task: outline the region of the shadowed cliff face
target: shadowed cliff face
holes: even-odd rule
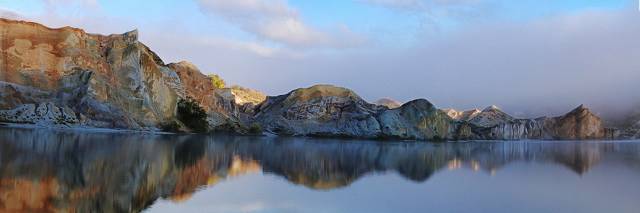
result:
[[[141,211],[161,198],[179,202],[187,199],[200,188],[217,184],[226,179],[250,173],[269,173],[287,180],[291,183],[317,190],[330,190],[348,186],[364,176],[391,172],[396,173],[410,181],[423,182],[440,171],[460,168],[493,172],[513,162],[542,162],[562,165],[578,174],[583,174],[603,160],[621,161],[634,169],[640,169],[640,149],[633,144],[559,143],[551,145],[543,143],[475,143],[453,144],[397,144],[366,142],[347,142],[339,140],[322,140],[291,138],[264,138],[220,136],[216,137],[202,136],[141,135],[98,133],[77,133],[46,130],[0,129],[0,211],[39,211],[116,212]],[[609,153],[627,153],[623,159]]]

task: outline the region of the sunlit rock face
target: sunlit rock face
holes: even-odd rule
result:
[[[344,88],[327,85],[318,85],[308,88],[303,88],[295,90],[285,95],[270,97],[257,108],[257,113],[256,118],[263,126],[266,130],[277,134],[290,135],[329,136],[337,136],[367,138],[374,138],[379,136],[380,132],[380,125],[376,119],[375,115],[386,108],[368,103],[361,98],[351,90]]]
[[[265,101],[267,97],[265,94],[259,91],[252,89],[239,86],[231,86],[233,87],[220,89],[220,94],[227,97],[227,98],[232,99],[237,103],[235,104],[241,105],[250,104],[255,106]]]
[[[252,117],[255,113],[255,110],[257,106],[265,101],[267,97],[265,94],[259,91],[252,89],[239,86],[233,86],[230,88],[225,88],[216,90],[217,95],[230,104],[239,106],[238,112],[235,115],[245,124],[251,124],[253,121]]]
[[[93,126],[108,127],[137,128],[151,126],[173,118],[178,95],[169,85],[176,75],[162,63],[158,56],[137,40],[138,32],[134,31],[119,35],[106,36],[90,34],[78,29],[68,27],[57,29],[52,29],[33,23],[0,19],[0,48],[2,56],[0,60],[0,80],[3,84],[0,93],[10,98],[0,100],[2,109],[11,109],[23,104],[37,104],[42,101],[54,102],[61,107],[68,107],[92,120]]]

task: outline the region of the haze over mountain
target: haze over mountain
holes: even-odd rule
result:
[[[640,14],[637,10],[637,2],[629,0],[599,1],[519,1],[491,0],[469,1],[377,1],[373,0],[312,2],[299,0],[279,1],[250,0],[233,1],[211,0],[146,2],[79,0],[52,1],[42,0],[0,1],[1,16],[36,21],[53,27],[76,26],[91,32],[107,34],[141,29],[140,40],[150,46],[167,61],[190,60],[206,74],[217,73],[231,83],[255,88],[270,95],[283,94],[293,89],[323,83],[339,85],[352,89],[370,102],[382,97],[392,97],[402,102],[424,97],[443,108],[467,109],[478,108],[495,104],[516,117],[533,117],[544,114],[561,114],[581,104],[586,104],[599,114],[611,117],[615,113],[624,114],[640,104],[637,81],[640,77],[640,50],[637,46],[640,35]]]

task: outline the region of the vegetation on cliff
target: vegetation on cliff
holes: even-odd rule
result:
[[[221,89],[226,87],[226,83],[219,75],[215,74],[211,74],[207,76],[211,78],[211,81],[212,85],[216,88]]]
[[[196,132],[207,132],[208,128],[207,115],[203,108],[197,102],[191,98],[185,98],[187,99],[182,99],[178,101],[177,117],[179,120],[192,130]]]

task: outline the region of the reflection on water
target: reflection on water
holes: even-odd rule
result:
[[[264,137],[146,135],[142,134],[84,133],[47,130],[0,129],[0,212],[13,211],[135,212],[147,209],[160,199],[164,207],[169,203],[178,207],[200,193],[215,193],[217,185],[222,185],[233,177],[257,177],[261,180],[272,177],[289,182],[283,188],[303,188],[305,194],[325,196],[367,197],[366,193],[418,194],[427,197],[435,191],[412,192],[401,185],[410,183],[423,185],[429,183],[454,190],[463,184],[444,185],[445,181],[429,180],[435,176],[449,173],[453,176],[469,176],[455,171],[475,171],[499,177],[508,165],[517,164],[519,169],[504,173],[505,180],[522,182],[521,187],[528,186],[526,180],[516,180],[508,175],[530,177],[557,176],[559,180],[568,174],[551,169],[560,166],[575,176],[577,182],[598,165],[630,172],[607,174],[607,169],[595,172],[605,178],[640,180],[640,143],[553,143],[531,142],[436,144],[420,143],[385,143],[323,139]],[[621,207],[618,211],[639,210],[640,188],[636,180],[624,184],[630,191],[617,192],[635,202],[620,200],[610,204]],[[371,177],[391,177],[384,186],[369,186],[359,194],[344,194],[361,180]],[[366,209],[357,202],[323,203],[323,206],[338,205],[342,208],[324,211],[306,206],[298,206],[296,211],[321,212],[360,210]],[[464,202],[484,198],[473,194],[484,193],[490,198],[491,191],[479,192],[470,190],[455,195]],[[414,203],[397,203],[405,201],[399,197],[395,204],[409,208],[396,210],[421,212],[426,209],[408,209],[419,205]],[[384,201],[377,202],[374,196],[367,204],[375,211],[384,211]],[[529,164],[518,164],[523,162],[531,162],[544,167],[535,169]],[[447,207],[432,206],[428,208],[447,212]],[[247,211],[269,212],[269,209],[259,208]],[[403,177],[395,181],[393,175]],[[153,211],[163,211],[154,207]]]

